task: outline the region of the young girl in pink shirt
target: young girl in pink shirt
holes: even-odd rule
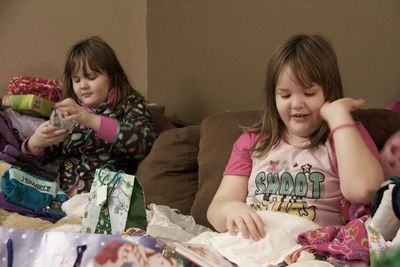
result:
[[[324,226],[341,224],[340,202],[344,198],[353,203],[371,203],[374,194],[383,181],[383,173],[379,163],[377,150],[372,140],[363,126],[352,118],[351,111],[360,107],[365,101],[358,99],[344,98],[341,79],[335,53],[329,43],[320,35],[296,35],[280,46],[269,62],[267,73],[266,98],[259,122],[246,130],[235,143],[220,186],[208,209],[207,216],[214,228],[220,232],[228,231],[235,236],[240,231],[244,237],[258,240],[264,236],[264,224],[257,212],[266,210],[285,212],[306,218]]]

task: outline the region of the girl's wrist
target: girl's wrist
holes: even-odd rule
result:
[[[356,127],[356,123],[353,121],[354,122],[344,123],[339,125],[332,128],[331,127],[330,136],[333,136],[335,132],[336,132],[342,129],[347,128],[352,128]]]
[[[327,119],[327,123],[330,129],[333,129],[340,126],[340,125],[347,124],[355,123],[350,113],[338,113],[334,115],[332,115],[332,116],[328,121]]]
[[[97,132],[99,130],[101,122],[101,115],[99,115],[91,113],[88,112],[85,120],[86,124],[85,126],[92,129]]]
[[[26,143],[25,148],[27,151],[29,153],[37,155],[42,154],[44,152],[44,148],[40,146],[35,146],[37,145],[32,144],[32,138],[29,138],[27,142]]]

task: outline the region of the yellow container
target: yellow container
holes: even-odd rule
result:
[[[3,107],[9,107],[18,112],[29,115],[36,116],[45,117],[49,118],[55,103],[39,96],[32,94],[27,95],[8,95],[4,96],[2,103]]]

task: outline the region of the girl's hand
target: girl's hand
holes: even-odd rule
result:
[[[27,145],[30,152],[37,153],[42,152],[47,147],[51,145],[57,144],[65,140],[69,133],[64,129],[59,129],[48,122],[50,121],[46,121],[40,125],[28,141]]]
[[[55,108],[64,115],[64,118],[68,120],[73,120],[77,121],[81,124],[85,125],[85,123],[90,115],[90,113],[86,111],[83,107],[76,103],[73,99],[69,98],[67,98],[55,104]]]
[[[352,117],[350,112],[357,109],[362,106],[366,102],[362,99],[342,98],[331,102],[327,102],[321,107],[320,112],[321,116],[328,124],[331,129],[341,124],[348,123],[352,123],[353,121]]]
[[[256,212],[256,211],[244,203],[235,201],[230,203],[229,208],[230,211],[226,219],[226,225],[229,232],[233,235],[237,235],[238,232],[241,232],[242,236],[246,239],[250,237],[254,240],[257,241],[265,236],[264,228],[264,224],[260,217]]]

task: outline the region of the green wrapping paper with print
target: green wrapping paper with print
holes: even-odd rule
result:
[[[84,216],[82,220],[82,231],[88,233],[95,233],[119,235],[129,228],[139,228],[143,230],[147,229],[147,223],[144,196],[142,188],[135,176],[118,171],[114,171],[107,169],[110,166],[106,165],[95,171],[95,177],[91,187],[89,201],[85,209]]]

